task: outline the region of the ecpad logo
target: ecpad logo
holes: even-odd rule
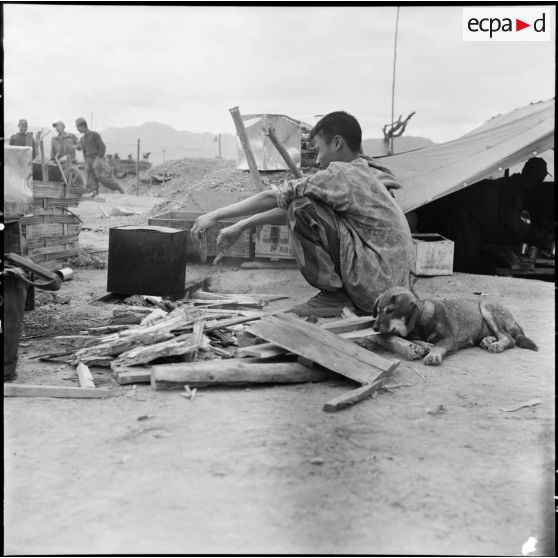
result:
[[[474,7],[463,9],[463,41],[550,41],[550,26],[553,21],[550,8],[541,8],[519,7],[509,6],[511,7],[496,7],[492,8]]]

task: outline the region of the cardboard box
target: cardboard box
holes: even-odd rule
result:
[[[255,239],[255,257],[261,257],[273,259],[294,259],[294,255],[291,249],[290,244],[288,227],[285,225],[263,225],[256,228]]]

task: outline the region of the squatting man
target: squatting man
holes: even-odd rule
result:
[[[304,303],[293,307],[290,311],[299,315],[334,316],[341,314],[343,308],[347,307],[361,314],[372,314],[375,299],[387,289],[394,286],[409,287],[413,255],[411,232],[404,215],[390,191],[400,187],[389,171],[362,154],[362,132],[358,121],[346,112],[338,111],[324,116],[311,131],[310,138],[318,149],[317,164],[321,170],[310,176],[284,182],[279,188],[260,192],[244,200],[210,212],[197,218],[191,233],[199,238],[217,225],[218,221],[236,217],[247,217],[220,231],[217,243],[222,248],[234,242],[245,229],[264,224],[288,224],[291,246],[300,270],[308,283],[319,289],[319,293]]]

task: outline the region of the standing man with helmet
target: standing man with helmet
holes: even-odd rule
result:
[[[124,194],[124,190],[112,176],[111,170],[105,158],[106,147],[99,134],[88,129],[86,120],[83,118],[76,119],[76,127],[81,134],[80,143],[84,158],[88,190],[92,190],[92,197],[97,196],[99,189],[99,183],[113,191],[118,191]]]
[[[65,131],[65,125],[63,121],[58,121],[52,124],[58,133],[58,135],[53,137],[51,143],[50,165],[66,163],[64,170],[67,179],[73,186],[77,187],[77,191],[82,194],[85,190],[86,180],[77,166],[76,149],[81,150],[79,141],[76,135]]]

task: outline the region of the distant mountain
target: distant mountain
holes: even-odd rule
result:
[[[394,138],[394,153],[399,153],[431,146],[436,144],[432,140],[423,137],[403,136],[402,137]],[[383,139],[370,138],[363,140],[362,144],[364,153],[370,156],[381,156],[385,154],[384,152]]]
[[[140,139],[140,148],[141,154],[151,152],[149,160],[156,164],[160,163],[164,160],[178,159],[190,157],[212,158],[218,156],[218,148],[217,135],[210,133],[197,133],[186,131],[179,131],[171,126],[156,122],[149,122],[140,126],[117,128],[110,128],[100,131],[101,135],[107,146],[107,153],[118,153],[121,158],[125,158],[130,153],[135,159],[137,151],[137,140]],[[221,134],[221,149],[222,157],[226,159],[236,159],[236,137],[230,134]]]
[[[140,157],[145,153],[150,152],[149,160],[155,165],[167,160],[187,158],[213,158],[218,156],[217,134],[209,133],[198,133],[187,131],[179,131],[169,125],[157,122],[148,122],[138,126],[134,126],[118,128],[114,127],[101,130],[100,133],[107,147],[107,153],[111,154],[118,153],[121,158],[126,158],[130,153],[135,159],[137,151],[137,140],[140,139]],[[424,137],[403,136],[394,140],[394,149],[396,153],[417,149],[434,145],[433,141]],[[237,139],[234,134],[221,134],[221,150],[223,158],[237,160]],[[372,156],[380,156],[384,154],[382,139],[370,138],[363,140],[363,149],[366,154]],[[6,138],[17,131],[17,125],[13,123],[5,123],[5,134]],[[45,137],[45,149],[48,157],[50,153],[50,140],[55,131]],[[37,132],[38,127],[30,126],[30,131]],[[74,129],[69,130],[75,134]]]
[[[212,158],[218,155],[218,145],[216,141],[216,134],[179,131],[168,125],[155,122],[149,122],[137,127],[109,128],[101,132],[103,139],[107,145],[108,153],[116,152],[122,157],[126,157],[129,153],[136,157],[137,139],[141,139],[141,153],[151,152],[150,159],[155,164],[162,162],[164,149],[164,160],[178,159],[186,157],[208,157]],[[423,137],[403,136],[394,140],[394,149],[396,153],[425,147],[435,144],[432,140]],[[221,149],[223,158],[237,160],[237,141],[236,136],[229,134],[221,134]],[[363,141],[363,148],[365,153],[372,156],[378,156],[383,155],[383,139],[370,138]]]

